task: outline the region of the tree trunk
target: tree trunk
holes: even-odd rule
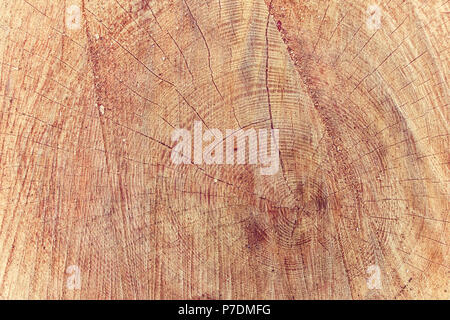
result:
[[[0,137],[0,298],[103,299],[386,299],[449,298],[448,106],[449,100],[448,2],[444,0],[323,1],[291,0],[104,0],[4,0],[0,5],[1,106]],[[240,164],[206,164],[200,153],[200,163],[188,163],[176,164],[172,159],[177,142],[171,138],[179,127],[192,135],[192,149],[199,141],[194,136],[195,123],[226,139],[226,130],[278,133],[279,169],[273,174],[262,174],[260,158]],[[258,136],[259,150],[252,149],[248,139],[248,153],[261,155],[261,140]]]

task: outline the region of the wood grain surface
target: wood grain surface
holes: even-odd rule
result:
[[[2,0],[0,4],[0,297],[4,299],[433,299],[449,299],[449,158],[448,113],[450,72],[448,47],[450,3],[445,0],[320,0]],[[275,175],[262,175],[256,164],[172,164],[171,154],[175,144],[171,137],[176,128],[192,129],[196,120],[206,129],[279,129],[280,168]]]

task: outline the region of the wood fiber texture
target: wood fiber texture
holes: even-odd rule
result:
[[[1,0],[0,7],[0,298],[10,299],[449,299],[449,147],[448,124],[449,84],[449,2],[445,0],[321,0],[83,0]],[[200,121],[205,129],[279,129],[280,170],[275,175],[261,175],[257,165],[176,165],[171,162],[172,134],[177,127],[192,130],[194,121]],[[73,20],[73,8],[79,8],[80,16]],[[68,285],[75,275],[80,285]],[[373,277],[379,277],[376,289],[372,285]]]

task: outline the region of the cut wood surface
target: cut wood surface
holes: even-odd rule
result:
[[[2,0],[0,4],[0,298],[10,299],[450,299],[448,113],[450,73],[448,45],[450,3],[445,0],[310,1],[306,0]],[[259,164],[174,164],[171,160],[174,130],[181,127],[192,132],[196,120],[205,129],[279,129],[279,171],[273,175],[261,175]]]

